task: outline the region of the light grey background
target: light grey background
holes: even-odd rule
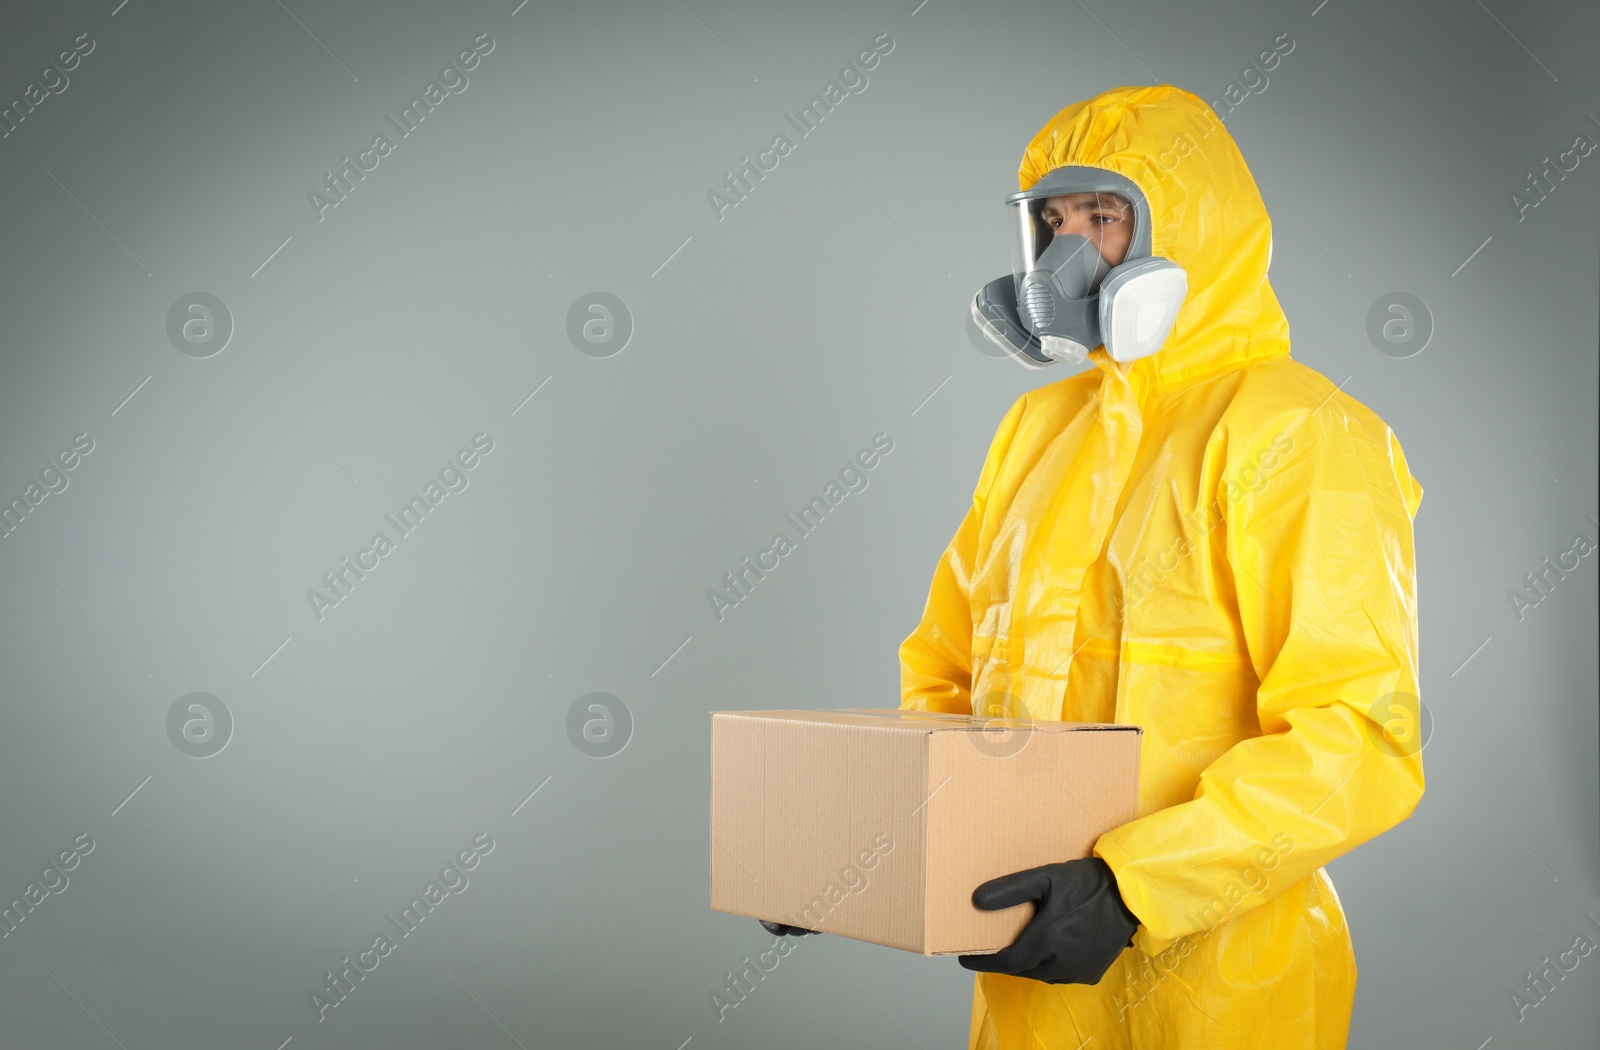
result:
[[[1393,426],[1426,493],[1416,524],[1429,790],[1410,821],[1332,865],[1361,965],[1352,1047],[1589,1047],[1600,1023],[1600,955],[1590,956],[1520,1023],[1508,993],[1600,916],[1594,556],[1518,622],[1507,592],[1595,525],[1599,152],[1520,219],[1509,194],[1580,133],[1600,142],[1600,12],[1580,3],[1010,4],[731,4],[721,0],[611,4],[99,4],[8,6],[0,31],[0,101],[12,99],[82,32],[96,42],[69,82],[0,143],[3,213],[0,495],[9,501],[79,432],[96,447],[0,546],[0,894],[10,900],[82,832],[96,848],[0,946],[0,1042],[9,1047],[526,1047],[965,1046],[973,977],[957,966],[829,936],[806,940],[720,1022],[707,994],[771,938],[706,906],[709,709],[897,705],[897,644],[919,617],[934,564],[962,515],[995,425],[1021,391],[1056,379],[977,352],[963,329],[971,294],[1010,266],[1000,203],[1030,136],[1059,108],[1117,84],[1173,82],[1211,100],[1282,32],[1297,46],[1227,121],[1268,198],[1275,225],[1272,280],[1292,323],[1294,350]],[[879,431],[895,451],[722,623],[705,596]],[[480,832],[497,843],[470,880],[319,1023],[307,995]],[[480,431],[496,443],[469,479],[319,622],[305,596]],[[881,32],[896,42],[870,79],[719,222],[706,196]],[[496,46],[451,96],[319,222],[306,196],[481,32]],[[220,297],[237,325],[229,346],[204,360],[180,354],[165,334],[168,308],[194,290]],[[590,691],[614,693],[632,710],[634,736],[616,757],[588,758],[567,737],[567,710]],[[626,302],[636,328],[625,351],[597,360],[567,341],[568,307],[598,289]],[[1396,360],[1366,338],[1368,308],[1396,290],[1422,298],[1436,327],[1423,353]],[[201,761],[168,741],[167,711],[192,690],[216,694],[236,719],[227,748]]]

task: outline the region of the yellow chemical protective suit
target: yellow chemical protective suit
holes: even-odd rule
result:
[[[1237,146],[1199,97],[1165,85],[1117,89],[1060,111],[1029,143],[1018,173],[1022,190],[1061,164],[1100,166],[1130,178],[1149,198],[1154,252],[1186,268],[1189,290],[1169,340],[1157,354],[1120,366],[1097,347],[1093,368],[1023,395],[999,424],[966,515],[938,565],[921,623],[900,648],[903,709],[1141,725],[1143,729],[1137,818],[1101,836],[1092,850],[1113,869],[1123,899],[1143,925],[1098,985],[1050,984],[993,973],[977,974],[969,1046],[975,1050],[1186,1050],[1216,1048],[1345,1048],[1358,970],[1339,900],[1323,865],[1407,818],[1424,790],[1419,743],[1418,644],[1412,522],[1422,495],[1393,432],[1374,413],[1289,355],[1289,326],[1266,276],[1272,248],[1269,217]],[[1019,800],[1045,818],[1076,809],[1065,789]]]

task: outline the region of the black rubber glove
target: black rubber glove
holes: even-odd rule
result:
[[[958,956],[961,965],[970,970],[1000,973],[1056,984],[1097,984],[1120,954],[1129,945],[1140,922],[1121,899],[1112,870],[1101,858],[1091,857],[1029,869],[981,884],[972,895],[974,906],[984,910],[999,910],[1035,900],[1036,913],[1011,946],[995,954]]]
[[[758,920],[767,932],[779,936],[799,936],[811,934],[816,934],[820,932],[765,920]]]

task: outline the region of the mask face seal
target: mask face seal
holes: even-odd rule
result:
[[[1039,369],[1059,359],[1082,365],[1092,349],[1103,344],[1111,358],[1123,363],[1156,353],[1167,338],[1188,290],[1184,270],[1169,260],[1151,256],[1149,207],[1141,190],[1129,179],[1105,169],[1070,164],[1052,171],[1028,190],[1006,198],[1011,213],[1013,274],[995,279],[978,292],[972,305],[973,320],[989,339],[1027,367]],[[1087,238],[1075,233],[1057,233],[1049,221],[1048,198],[1095,193],[1095,213],[1132,216],[1134,228],[1124,260],[1114,268]]]

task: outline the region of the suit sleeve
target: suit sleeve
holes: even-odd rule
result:
[[[1193,800],[1142,817],[1098,839],[1094,852],[1112,866],[1125,901],[1143,924],[1141,948],[1158,954],[1180,937],[1201,932],[1269,900],[1331,861],[1408,818],[1425,790],[1420,750],[1417,612],[1412,523],[1422,494],[1391,431],[1361,406],[1341,397],[1278,432],[1293,439],[1287,455],[1262,483],[1225,510],[1224,544],[1242,634],[1259,684],[1254,699],[1261,733],[1235,744],[1202,772]]]
[[[989,493],[1019,427],[1027,399],[1025,394],[1008,411],[992,440],[969,509],[937,564],[921,621],[899,648],[902,697],[900,708],[946,713],[970,714],[972,620],[969,590]]]

